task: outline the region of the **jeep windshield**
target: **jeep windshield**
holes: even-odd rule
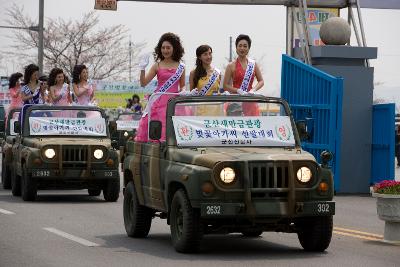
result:
[[[172,119],[177,145],[180,147],[203,147],[218,146],[222,147],[231,146],[283,147],[295,147],[295,142],[294,133],[291,120],[283,104],[275,102],[271,103],[260,100],[258,101],[239,101],[187,102],[177,103],[175,107],[175,113]]]
[[[78,109],[68,109],[64,110],[50,109],[32,109],[29,115],[29,134],[32,136],[76,136],[103,137],[107,136],[107,129],[105,120],[100,111],[96,110]]]

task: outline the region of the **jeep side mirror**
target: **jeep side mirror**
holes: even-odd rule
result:
[[[307,131],[307,126],[305,121],[297,121],[296,123],[296,127],[299,134],[300,140],[303,141],[308,140],[309,136],[308,132]]]
[[[149,138],[153,140],[157,140],[161,139],[162,125],[161,121],[159,121],[153,120],[149,122]]]
[[[16,133],[20,133],[21,127],[20,126],[20,122],[19,121],[15,121],[14,124],[14,132]]]

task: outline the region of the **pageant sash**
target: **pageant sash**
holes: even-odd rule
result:
[[[199,96],[200,95],[202,96],[207,94],[208,92],[218,79],[221,72],[216,68],[215,68],[211,76],[208,81],[199,92]]]
[[[240,89],[246,92],[249,91],[249,84],[251,80],[253,74],[255,70],[255,61],[251,59],[248,59],[248,63],[245,72],[244,77],[242,83],[240,87]]]
[[[153,103],[173,86],[181,77],[185,69],[185,64],[181,62],[177,68],[176,72],[162,85],[157,93],[161,93],[156,96],[150,101],[147,104],[142,116],[143,117],[147,116],[148,113]]]

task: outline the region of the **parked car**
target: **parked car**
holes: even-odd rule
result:
[[[162,129],[162,123],[158,121],[149,121],[149,138],[154,142],[142,143],[128,140],[126,147],[124,165],[124,194],[123,211],[125,227],[128,237],[142,238],[147,236],[154,216],[165,218],[170,226],[172,244],[178,252],[192,252],[199,249],[203,234],[240,232],[245,236],[254,237],[261,235],[264,231],[296,233],[303,248],[308,251],[324,251],[330,244],[336,203],[332,202],[334,190],[332,173],[327,163],[332,156],[328,151],[322,154],[323,165],[319,165],[311,154],[302,150],[298,131],[287,102],[279,98],[255,96],[222,95],[201,97],[191,96],[173,98],[169,101],[166,116],[166,129]],[[162,130],[166,132],[167,140],[160,140]]]

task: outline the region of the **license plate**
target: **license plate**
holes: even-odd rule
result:
[[[207,205],[205,211],[207,215],[221,215],[222,213],[222,209],[220,205]]]
[[[316,206],[316,212],[320,214],[328,214],[332,212],[332,208],[329,203],[318,203]]]
[[[37,177],[49,177],[50,175],[50,170],[34,170],[32,174],[32,176]]]

